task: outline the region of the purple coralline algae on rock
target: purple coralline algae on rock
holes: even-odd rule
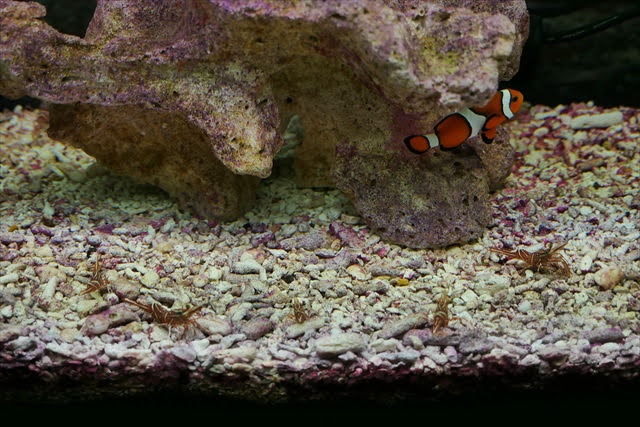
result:
[[[369,226],[385,238],[414,247],[435,247],[468,241],[479,236],[489,221],[487,193],[507,176],[512,158],[506,132],[500,133],[490,151],[473,141],[462,152],[427,154],[419,158],[405,150],[403,137],[429,130],[443,116],[467,106],[484,105],[497,90],[498,82],[514,75],[529,25],[524,0],[338,1],[213,0],[97,1],[97,8],[84,38],[62,34],[43,21],[47,9],[38,3],[0,0],[0,94],[10,97],[32,96],[49,102],[51,137],[80,147],[114,171],[160,187],[200,214],[224,221],[237,217],[251,206],[259,180],[270,175],[273,159],[284,142],[281,135],[293,115],[300,116],[305,137],[296,151],[296,174],[299,186],[335,186],[346,193]]]

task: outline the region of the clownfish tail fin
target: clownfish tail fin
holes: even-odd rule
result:
[[[404,142],[408,149],[413,153],[418,154],[422,154],[426,152],[431,148],[438,145],[437,141],[437,137],[434,135],[412,135],[405,138]]]
[[[404,142],[407,147],[412,153],[419,154],[423,154],[429,149],[429,145],[423,135],[412,135],[405,138]]]

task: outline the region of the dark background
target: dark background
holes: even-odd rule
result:
[[[503,83],[505,87],[513,87],[524,93],[526,100],[534,104],[554,105],[593,100],[596,104],[606,107],[625,106],[640,107],[640,4],[640,0],[532,0],[527,2],[531,15],[531,32],[522,57],[520,72],[512,81]],[[37,0],[47,7],[46,21],[61,32],[83,36],[95,8],[96,0]],[[557,43],[544,43],[546,37],[597,22],[614,15],[631,10],[639,11],[634,16],[605,30],[583,38]],[[0,108],[11,108],[17,104],[37,106],[39,101],[28,98],[12,101],[0,97]]]
[[[100,421],[128,425],[191,427],[198,425],[217,427],[230,427],[252,425],[268,425],[272,422],[299,427],[352,425],[358,427],[367,423],[392,427],[451,426],[488,426],[507,425],[519,427],[525,425],[556,425],[570,421],[566,426],[585,425],[597,425],[594,421],[606,421],[608,425],[618,422],[622,425],[637,425],[639,400],[637,391],[604,382],[602,387],[539,392],[481,392],[435,401],[403,403],[390,405],[349,400],[312,402],[283,405],[265,405],[239,400],[166,394],[155,394],[143,398],[133,397],[61,404],[46,404],[38,402],[0,402],[2,420],[24,419],[33,423],[58,421],[71,425],[91,426]],[[384,388],[371,391],[381,398],[385,396]]]
[[[640,108],[640,0],[533,0],[527,2],[530,13],[530,34],[524,50],[518,75],[508,85],[520,89],[529,103],[553,105],[592,100],[597,104],[606,107],[627,106]],[[622,16],[626,11],[627,19],[604,30],[585,37],[557,43],[545,42],[546,38],[578,28],[592,25],[609,17]]]

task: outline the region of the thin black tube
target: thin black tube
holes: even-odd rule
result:
[[[632,8],[615,15],[610,16],[600,21],[586,25],[563,32],[543,36],[543,44],[549,44],[558,43],[582,38],[607,29],[629,19],[640,16],[640,6],[636,6]]]
[[[576,0],[570,1],[558,2],[552,5],[546,4],[537,4],[533,1],[527,1],[527,7],[530,14],[542,17],[554,17],[572,13],[580,9],[584,9],[593,5],[601,3],[601,0]]]

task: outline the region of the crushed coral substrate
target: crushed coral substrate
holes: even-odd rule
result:
[[[640,261],[638,220],[640,175],[640,111],[628,108],[604,110],[587,103],[568,106],[525,108],[508,126],[518,155],[514,171],[492,201],[494,222],[477,243],[438,250],[414,250],[387,243],[368,231],[346,199],[336,190],[297,189],[285,158],[272,177],[263,182],[255,208],[235,222],[220,224],[183,213],[164,193],[111,174],[83,152],[53,141],[46,136],[47,113],[20,109],[0,113],[0,387],[3,397],[32,392],[60,399],[75,389],[86,396],[125,393],[161,388],[177,388],[273,401],[299,397],[358,392],[375,398],[375,389],[357,386],[383,380],[387,391],[395,384],[412,384],[411,390],[424,396],[459,390],[474,381],[495,378],[529,387],[566,374],[601,374],[615,378],[635,378],[640,362]],[[488,249],[541,251],[549,243],[567,245],[559,251],[572,272],[566,277],[552,270],[537,271]],[[154,302],[174,311],[175,324],[169,328],[123,298],[151,306]],[[448,327],[436,303],[447,295],[451,300]],[[203,303],[203,308],[180,326],[181,313]],[[102,278],[106,285],[93,292],[83,292]]]

